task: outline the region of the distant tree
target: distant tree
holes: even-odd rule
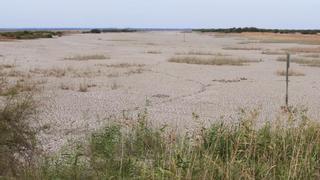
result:
[[[99,29],[93,29],[89,32],[92,33],[101,33],[101,30]]]

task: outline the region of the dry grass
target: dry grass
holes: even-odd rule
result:
[[[287,60],[287,58],[285,57],[279,57],[278,56],[277,61],[282,62],[286,62]]]
[[[288,73],[289,76],[304,76],[306,75],[302,72],[295,70],[290,69]],[[286,70],[279,70],[275,73],[279,76],[286,76]]]
[[[266,33],[260,33],[256,32],[258,33],[244,33],[238,34],[238,35],[246,37],[253,40],[259,40],[261,44],[262,43],[291,43],[304,44],[319,45],[320,43],[320,36],[318,35],[313,35],[293,34],[286,34]]]
[[[17,66],[14,64],[0,64],[0,70],[7,69],[14,68]]]
[[[240,77],[242,78],[232,79],[216,79],[212,80],[213,82],[228,83],[234,83],[249,80],[245,77]]]
[[[227,50],[251,50],[256,51],[263,50],[261,48],[253,47],[226,47],[222,49]]]
[[[14,69],[9,69],[9,71],[5,71],[5,70],[0,71],[0,76],[11,77],[27,78],[30,78],[30,74],[29,74],[25,72]]]
[[[145,71],[147,71],[145,69],[141,68],[135,68],[137,69],[132,69],[126,72],[125,71],[125,75],[129,75],[128,76],[135,74],[140,74],[144,72]]]
[[[310,48],[294,47],[296,48],[292,48],[282,49],[285,51],[289,53],[320,53],[320,47]]]
[[[129,39],[108,39],[110,40],[105,40],[108,41],[121,42],[133,42],[137,40]]]
[[[154,43],[145,43],[145,45],[152,46],[156,46],[158,44]]]
[[[108,78],[113,78],[121,76],[120,75],[120,73],[118,72],[114,72],[107,75]]]
[[[243,41],[237,43],[239,44],[249,44],[258,43],[261,41],[248,40],[247,41]]]
[[[79,86],[79,92],[88,92],[89,87],[87,83],[80,83]]]
[[[262,54],[271,55],[285,55],[286,53],[282,51],[270,50],[266,50],[262,51]]]
[[[67,69],[62,68],[58,68],[46,69],[35,68],[28,71],[31,72],[29,73],[44,75],[42,76],[49,77],[55,77],[59,78],[63,77],[67,75]]]
[[[0,81],[0,96],[6,96],[15,95],[19,93],[28,92],[36,92],[40,89],[36,86],[38,84],[32,81],[28,81],[24,79],[22,80],[17,81],[13,83],[9,83],[6,78],[1,78]]]
[[[169,58],[169,62],[180,63],[192,64],[209,65],[227,65],[238,66],[247,65],[248,63],[255,62],[259,62],[257,61],[252,61],[244,59],[236,59],[217,57],[206,58],[202,58],[196,57],[187,56],[185,57],[174,57],[170,59]]]
[[[54,77],[59,78],[67,76],[79,78],[84,77],[88,77],[86,78],[101,76],[105,74],[99,69],[98,70],[89,68],[83,69],[75,69],[71,67],[67,67],[69,68],[59,68],[43,69],[37,68],[29,70],[30,73],[37,74],[41,75],[45,77]]]
[[[146,65],[144,64],[138,64],[124,63],[121,63],[117,64],[97,64],[94,66],[100,66],[112,68],[123,68],[138,67],[143,67]]]
[[[112,91],[113,90],[116,90],[120,88],[120,86],[117,82],[113,82],[110,87]]]
[[[89,88],[97,87],[97,85],[93,83],[92,83],[83,82],[79,84],[79,92],[88,92],[89,90]]]
[[[80,61],[95,60],[99,60],[110,59],[110,57],[103,55],[97,54],[93,54],[95,55],[78,55],[70,57],[67,57],[63,59],[66,60],[71,60]]]
[[[148,54],[163,54],[161,53],[163,52],[154,50],[150,50],[145,52]]]
[[[309,59],[311,60],[305,59],[300,59],[296,58],[298,59],[294,59],[291,61],[302,65],[313,67],[320,67],[320,59]]]
[[[60,85],[60,89],[65,90],[70,90],[71,88],[72,87],[68,84],[62,83]]]
[[[313,67],[320,67],[320,59],[315,59],[299,58],[292,58],[291,57],[290,62],[292,62],[302,65]],[[277,61],[282,62],[286,62],[286,58],[282,57],[279,57],[277,60]]]
[[[200,55],[207,56],[229,56],[228,54],[218,53],[209,52],[201,51],[188,51],[190,52],[175,53],[175,55],[197,55],[202,56]]]
[[[304,56],[302,57],[313,58],[320,58],[320,54],[306,54],[301,56]]]

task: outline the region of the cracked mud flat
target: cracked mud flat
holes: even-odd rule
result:
[[[40,104],[39,121],[37,127],[47,126],[40,132],[39,137],[45,149],[49,152],[55,152],[70,140],[82,137],[89,133],[102,127],[112,119],[121,118],[125,115],[131,117],[135,116],[146,108],[150,119],[155,126],[167,124],[180,131],[191,129],[197,124],[191,114],[196,113],[205,124],[222,119],[227,121],[236,116],[240,108],[246,108],[250,109],[259,108],[261,121],[274,119],[284,102],[285,83],[284,78],[276,75],[276,71],[285,67],[283,63],[275,61],[281,55],[272,55],[260,54],[265,49],[276,51],[280,49],[307,45],[272,43],[265,44],[261,43],[254,44],[259,50],[227,50],[222,48],[236,46],[247,39],[231,36],[215,37],[213,34],[186,33],[186,42],[184,42],[183,34],[179,32],[140,32],[138,33],[81,34],[76,34],[55,39],[43,39],[26,41],[0,42],[0,63],[16,63],[16,69],[29,74],[31,79],[44,81],[41,93],[37,93],[36,97]],[[310,117],[319,119],[320,97],[320,68],[301,66],[293,63],[292,67],[303,72],[306,76],[296,77],[290,77],[290,104],[298,106],[302,105],[308,107]],[[243,66],[219,66],[170,63],[169,59],[181,53],[195,51],[227,54],[235,58],[244,58],[263,61]],[[65,57],[81,55],[96,55],[104,55],[109,58],[101,60],[86,60],[80,61],[64,60]],[[79,92],[80,83],[89,85],[87,92]],[[66,71],[61,75],[53,74],[62,70]],[[108,66],[118,64],[118,67]],[[44,72],[51,69],[55,71]]]

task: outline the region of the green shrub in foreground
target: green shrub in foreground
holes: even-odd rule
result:
[[[136,124],[131,127],[125,127],[118,124],[108,126],[99,132],[92,134],[88,145],[82,145],[70,152],[51,159],[38,170],[38,176],[42,179],[315,179],[319,178],[320,125],[311,121],[305,116],[305,112],[292,110],[285,122],[278,121],[267,123],[257,129],[256,119],[259,114],[255,111],[244,113],[236,124],[227,124],[222,122],[213,124],[210,128],[202,128],[186,136],[179,136],[164,130],[151,128],[144,115],[140,116]]]
[[[21,170],[32,165],[34,153],[36,149],[36,144],[35,133],[34,129],[29,126],[29,120],[34,117],[35,112],[34,103],[31,95],[29,94],[20,95],[20,94],[13,93],[4,98],[4,103],[0,101],[0,156],[0,180],[2,176],[20,176]]]

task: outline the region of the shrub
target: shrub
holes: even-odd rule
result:
[[[29,125],[28,121],[34,117],[35,113],[34,101],[31,94],[25,95],[12,94],[12,95],[6,97],[4,104],[0,109],[0,176],[13,176],[15,177],[20,176],[23,170],[24,166],[29,166],[32,162],[33,157],[36,146],[35,131]]]

